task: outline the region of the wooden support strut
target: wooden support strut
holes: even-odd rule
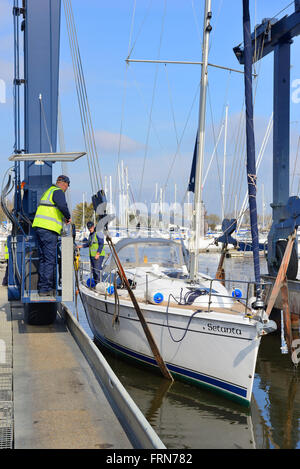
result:
[[[290,352],[292,352],[292,339],[291,316],[289,306],[287,279],[286,275],[290,260],[294,242],[296,238],[296,229],[294,233],[289,236],[288,241],[281,265],[277,275],[275,283],[271,293],[270,297],[266,311],[266,315],[270,316],[272,310],[275,304],[275,302],[280,292],[282,296],[282,307],[284,318],[285,334],[285,338]]]
[[[285,338],[289,351],[292,352],[292,342],[293,340],[291,324],[291,317],[289,305],[288,291],[287,278],[286,276],[282,284],[281,291],[283,314],[284,325],[285,331]]]
[[[227,244],[223,244],[222,249],[221,257],[219,263],[216,274],[216,279],[219,280],[225,287],[225,274],[224,263],[227,251]]]
[[[106,238],[118,268],[119,273],[120,277],[124,283],[138,316],[144,331],[150,347],[154,357],[164,377],[173,382],[173,378],[168,369],[162,357],[156,344],[152,334],[141,310],[139,306],[138,302],[131,288],[124,270],[121,263],[119,259],[111,238],[108,235]]]

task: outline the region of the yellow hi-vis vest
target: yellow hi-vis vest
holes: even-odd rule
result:
[[[6,242],[5,245],[5,260],[8,260],[9,258],[9,252],[8,247]]]
[[[58,190],[63,190],[55,186],[51,186],[42,196],[38,207],[36,213],[32,226],[41,228],[56,232],[60,235],[63,227],[63,223],[64,217],[53,201],[53,196],[54,192]]]
[[[90,257],[95,257],[98,251],[99,244],[97,238],[97,234],[95,230],[94,233],[93,232],[91,243],[89,247],[89,251]],[[105,255],[105,250],[103,246],[102,252],[101,250],[100,256],[104,257]]]

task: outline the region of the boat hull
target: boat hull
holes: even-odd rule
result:
[[[250,405],[257,356],[260,341],[255,324],[249,320],[244,322],[241,318],[238,322],[222,314],[219,320],[215,318],[215,314],[201,314],[193,312],[192,320],[190,311],[185,311],[183,315],[175,311],[166,311],[166,307],[161,307],[145,304],[146,309],[142,309],[146,320],[162,356],[169,370],[174,377],[212,390],[224,394],[228,397],[245,405]],[[157,367],[143,330],[132,304],[121,300],[117,311],[113,298],[95,294],[82,285],[81,295],[89,324],[95,337],[102,345],[122,355],[146,365]]]

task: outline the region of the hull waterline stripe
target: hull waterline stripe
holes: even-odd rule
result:
[[[242,397],[246,399],[247,395],[247,389],[228,383],[222,381],[216,378],[204,375],[200,373],[186,369],[182,368],[178,366],[167,363],[167,366],[169,370],[175,373],[183,376],[215,387]],[[107,339],[95,332],[93,327],[93,331],[97,339],[105,345],[131,357],[155,366],[157,365],[154,359],[121,346]]]

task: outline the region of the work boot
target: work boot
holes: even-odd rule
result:
[[[39,296],[44,297],[52,296],[53,294],[52,290],[45,292],[39,292]]]

